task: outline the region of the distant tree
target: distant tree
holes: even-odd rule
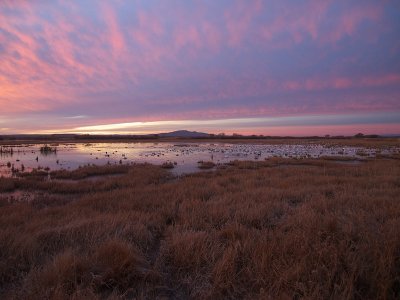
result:
[[[353,137],[360,138],[364,137],[364,134],[360,133],[358,133]]]

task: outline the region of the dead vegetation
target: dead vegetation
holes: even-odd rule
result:
[[[211,169],[215,167],[217,165],[214,162],[210,161],[199,161],[198,164],[198,168],[201,169]]]
[[[174,168],[176,163],[174,164],[173,162],[169,161],[165,162],[161,165],[162,168],[167,169],[172,169]]]
[[[107,165],[103,166],[91,165],[87,165],[78,168],[78,169],[72,171],[62,170],[55,170],[50,173],[51,178],[60,179],[67,179],[78,180],[86,178],[93,176],[112,175],[119,174],[127,174],[131,166],[127,165]]]
[[[400,160],[372,160],[358,165],[346,165],[324,160],[272,159],[264,162],[234,162],[222,170],[198,173],[179,178],[172,178],[169,172],[160,167],[149,165],[130,166],[125,175],[96,182],[81,180],[75,183],[49,182],[40,177],[13,179],[0,179],[0,192],[20,190],[46,191],[46,195],[36,197],[33,202],[0,203],[0,299],[152,299],[156,298],[193,299],[395,299],[400,297]],[[85,178],[66,172],[65,178]],[[59,195],[69,195],[68,202]]]
[[[54,154],[57,153],[57,148],[55,147],[48,146],[46,143],[45,145],[40,147],[40,153],[46,155],[50,154]]]

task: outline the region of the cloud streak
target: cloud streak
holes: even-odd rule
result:
[[[369,123],[384,124],[385,112],[400,113],[400,61],[398,37],[400,30],[400,15],[396,1],[319,1],[309,0],[296,3],[285,1],[186,1],[118,1],[112,2],[82,1],[1,1],[0,6],[0,107],[3,120],[36,120],[32,126],[39,130],[52,130],[126,122],[217,119],[237,119],[260,117],[289,117],[333,114],[337,116],[353,114],[369,114],[377,110],[381,120],[369,119]],[[24,127],[23,121],[2,127],[4,132],[21,131]],[[37,119],[37,115],[54,120],[48,128]],[[87,116],[87,118],[70,118],[70,116]],[[161,130],[164,123],[158,123]]]

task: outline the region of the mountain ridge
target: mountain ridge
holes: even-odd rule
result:
[[[184,130],[176,130],[178,131],[174,131],[165,133],[159,133],[158,136],[161,137],[175,137],[192,138],[209,137],[210,135],[211,134],[201,132]]]

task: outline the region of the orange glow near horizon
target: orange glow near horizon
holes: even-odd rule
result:
[[[371,134],[398,134],[400,131],[400,125],[395,123],[377,124],[370,124],[361,120],[368,120],[368,117],[363,116],[356,124],[328,124],[340,117],[333,115],[330,116],[305,116],[301,117],[297,116],[266,118],[252,118],[230,119],[206,120],[173,120],[151,121],[131,122],[81,126],[73,128],[54,129],[50,130],[25,131],[20,133],[43,134],[82,134],[103,135],[108,134],[137,135],[154,134],[179,130],[186,130],[217,134],[221,133],[230,134],[254,135],[288,136],[307,136],[316,135],[320,136],[329,135],[353,135],[358,133]],[[348,122],[359,116],[350,116],[342,119],[344,123]],[[391,118],[395,120],[396,115],[387,114],[387,118]],[[328,120],[326,125],[320,120]],[[80,116],[74,118],[74,120],[79,120]],[[302,124],[305,122],[311,124]]]

